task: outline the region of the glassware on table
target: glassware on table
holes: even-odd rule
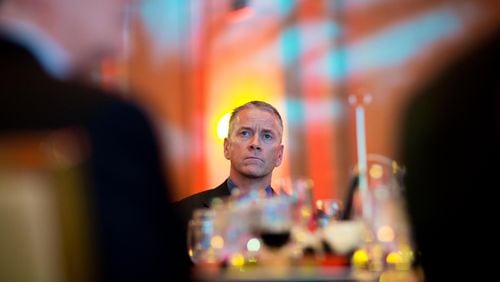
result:
[[[318,227],[321,228],[325,227],[330,221],[335,220],[341,220],[343,206],[342,201],[337,199],[328,198],[326,199],[319,199],[315,201],[314,217]]]
[[[290,197],[286,196],[276,196],[271,198],[260,199],[256,204],[256,208],[258,219],[254,227],[256,233],[263,244],[261,255],[259,260],[265,265],[286,266],[289,262],[289,254],[286,247],[292,242],[291,233],[294,223],[292,213],[292,202]]]
[[[281,196],[270,198],[262,199],[257,203],[259,219],[257,226],[257,231],[265,246],[272,248],[281,248],[289,242],[290,238],[290,233],[293,223],[291,204],[289,198]]]
[[[216,224],[215,210],[204,208],[202,209],[197,209],[194,211],[192,219],[189,221],[188,226],[187,239],[189,256],[194,264],[216,264],[222,261],[224,242],[221,230]]]
[[[226,215],[223,219],[225,223],[223,235],[224,241],[224,258],[226,259],[229,266],[240,267],[249,264],[255,263],[255,257],[259,251],[260,242],[254,242],[258,239],[254,239],[253,228],[255,224],[254,200],[256,200],[250,195],[247,197],[243,197],[238,199],[234,199],[224,206],[220,208],[222,213]]]
[[[323,237],[325,241],[335,254],[343,256],[348,255],[353,252],[363,244],[365,237],[366,232],[364,222],[360,220],[336,220],[330,221],[322,228]]]
[[[293,224],[291,232],[291,236],[293,243],[290,247],[292,255],[292,259],[299,259],[303,257],[305,253],[316,255],[322,253],[322,248],[321,235],[316,229],[314,211],[315,213],[314,198],[314,184],[312,179],[307,177],[291,176],[278,179],[278,185],[280,194],[288,195],[291,204]]]
[[[310,224],[313,219],[313,183],[312,179],[305,177],[285,177],[278,180],[278,186],[281,194],[288,195],[293,205],[292,209],[293,217],[295,224],[306,228]]]
[[[361,187],[362,180],[360,181],[357,190],[358,196],[353,198],[354,216],[357,218],[363,219],[369,232],[363,249],[370,261],[368,268],[372,270],[382,270],[388,262],[388,258],[392,256],[391,254],[400,253],[404,250],[405,256],[402,260],[407,260],[411,259],[412,254],[406,250],[412,249],[412,244],[410,241],[409,230],[403,198],[402,199],[403,188],[404,168],[400,166],[397,162],[385,156],[373,154],[369,154],[367,158],[366,171],[365,175],[366,187]]]

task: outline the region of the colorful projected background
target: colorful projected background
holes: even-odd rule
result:
[[[170,165],[169,173],[174,179],[174,199],[219,185],[229,174],[229,162],[224,159],[222,141],[217,130],[223,129],[224,116],[233,108],[249,100],[258,99],[270,102],[280,110],[285,120],[285,162],[276,172],[274,180],[288,176],[309,176],[314,180],[316,197],[343,197],[351,170],[356,162],[356,132],[353,106],[348,103],[348,97],[370,97],[371,101],[365,105],[367,152],[381,154],[398,160],[398,131],[400,115],[415,89],[499,23],[500,1],[398,0],[150,0],[132,8],[134,14],[124,33],[125,57],[103,64],[102,78],[105,84],[137,90],[131,99],[136,99],[148,109],[157,122],[159,135],[164,142],[165,156]]]

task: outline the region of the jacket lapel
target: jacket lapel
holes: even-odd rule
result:
[[[202,200],[204,207],[210,207],[211,201],[215,198],[224,198],[230,196],[229,188],[228,187],[227,182],[227,178],[225,181],[207,194],[207,197],[205,197]]]

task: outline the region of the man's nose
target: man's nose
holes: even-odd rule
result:
[[[253,150],[261,150],[261,144],[259,136],[256,133],[256,136],[255,134],[251,140],[250,147]]]

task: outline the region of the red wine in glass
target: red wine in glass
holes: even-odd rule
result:
[[[288,230],[284,230],[282,231],[277,232],[269,231],[261,231],[260,234],[262,241],[267,247],[272,248],[280,248],[286,245],[290,240],[290,231]]]

